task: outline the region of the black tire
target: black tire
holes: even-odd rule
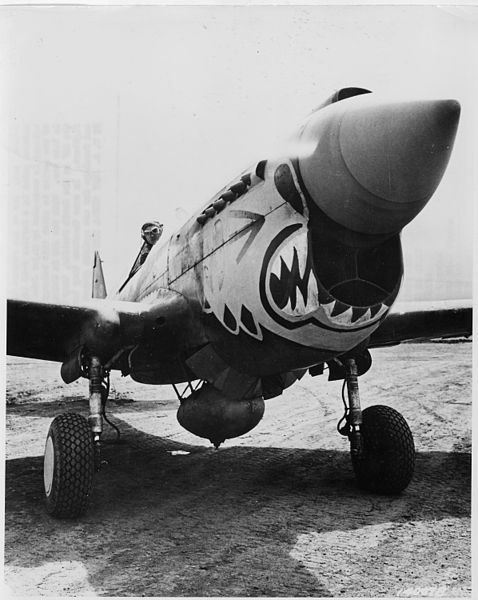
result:
[[[381,405],[367,407],[362,414],[363,419],[362,430],[362,452],[357,456],[352,453],[352,461],[354,470],[359,486],[364,489],[377,493],[386,494],[398,494],[406,488],[412,479],[415,463],[415,450],[412,432],[403,416],[393,408]]]
[[[44,485],[47,511],[50,515],[60,518],[74,518],[80,516],[86,511],[92,488],[94,469],[94,448],[91,430],[86,419],[82,415],[74,413],[65,413],[56,417],[51,424],[48,434],[45,447],[44,470]]]

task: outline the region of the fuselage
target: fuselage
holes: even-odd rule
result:
[[[267,376],[306,368],[344,353],[365,342],[386,316],[399,291],[403,273],[400,231],[430,199],[446,167],[456,127],[457,109],[453,101],[428,103],[378,104],[367,94],[330,104],[313,113],[299,131],[293,155],[261,161],[241,173],[165,242],[154,247],[140,271],[123,287],[117,299],[154,304],[161,290],[170,289],[186,297],[197,325],[180,354],[186,360],[207,344],[218,358],[237,372],[253,376]],[[199,362],[192,360],[189,366],[198,378],[206,378]]]

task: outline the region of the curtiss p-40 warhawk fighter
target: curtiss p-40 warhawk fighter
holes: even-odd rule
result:
[[[118,371],[141,383],[174,385],[179,397],[178,420],[189,431],[210,440],[215,446],[251,430],[262,418],[266,401],[277,396],[305,374],[319,375],[327,365],[330,379],[343,379],[345,411],[337,430],[349,439],[353,466],[359,487],[380,493],[398,493],[407,487],[414,470],[415,451],[412,434],[403,416],[394,409],[380,405],[361,410],[357,378],[371,367],[370,349],[407,340],[471,335],[472,302],[442,302],[432,306],[417,305],[401,310],[392,309],[404,275],[400,231],[420,212],[433,195],[446,169],[457,129],[460,107],[456,100],[381,102],[365,89],[347,87],[335,93],[302,123],[289,156],[262,160],[240,174],[166,241],[153,246],[141,267],[135,269],[116,295],[107,298],[99,255],[95,255],[93,299],[74,305],[9,300],[7,316],[7,354],[61,362],[63,382],[70,383],[83,376],[89,380],[89,417],[73,413],[60,414],[52,422],[45,446],[44,479],[47,512],[58,517],[75,517],[85,512],[99,455],[111,371]]]

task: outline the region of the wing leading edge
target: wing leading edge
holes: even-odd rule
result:
[[[89,353],[97,355],[105,364],[112,361],[118,354],[141,343],[153,342],[166,348],[173,348],[178,340],[187,334],[187,330],[192,320],[189,304],[183,296],[170,290],[162,290],[152,304],[94,299],[80,305],[33,302],[13,299],[7,301],[7,354],[15,356],[63,362],[62,378],[69,383],[78,377],[76,365],[82,348],[87,348]]]
[[[140,344],[152,344],[163,348],[169,353],[195,329],[189,304],[183,296],[170,290],[161,290],[154,303],[149,304],[93,299],[82,305],[33,302],[21,300],[7,300],[7,354],[16,356],[62,362],[62,377],[68,383],[80,376],[80,356],[83,349],[100,357],[104,364],[112,364],[121,353]],[[405,341],[464,336],[472,335],[472,301],[446,301],[430,304],[422,302],[397,305],[370,339],[369,348],[398,344]]]
[[[396,344],[406,341],[467,336],[472,335],[472,300],[455,300],[453,301],[442,301],[433,303],[421,302],[397,304],[381,325],[371,336],[369,346],[370,348]]]

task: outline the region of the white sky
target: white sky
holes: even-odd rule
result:
[[[362,86],[381,94],[419,98],[456,98],[462,103],[462,117],[452,161],[436,196],[404,234],[407,280],[402,298],[467,296],[471,295],[472,199],[476,192],[476,123],[478,55],[478,12],[476,7],[442,9],[431,6],[314,6],[80,7],[2,6],[0,10],[1,59],[0,78],[4,108],[2,143],[9,177],[7,191],[9,219],[7,294],[42,299],[53,294],[42,284],[49,269],[55,277],[54,294],[60,301],[80,300],[89,296],[92,248],[100,249],[109,290],[117,288],[129,269],[140,246],[139,229],[145,220],[158,219],[165,224],[165,236],[169,236],[190,214],[247,165],[268,156],[303,117],[333,91],[344,86]],[[98,147],[77,158],[67,152],[53,161],[51,127],[60,126],[55,138],[61,142],[66,126],[95,126]],[[84,227],[83,207],[75,208],[74,181],[84,190],[90,170],[100,174],[96,193],[101,203],[97,232]],[[49,196],[69,203],[59,222]],[[26,191],[22,173],[35,172],[36,181]],[[23,250],[23,236],[47,240]],[[36,142],[25,142],[25,132],[40,128]],[[68,288],[61,284],[75,274]]]

